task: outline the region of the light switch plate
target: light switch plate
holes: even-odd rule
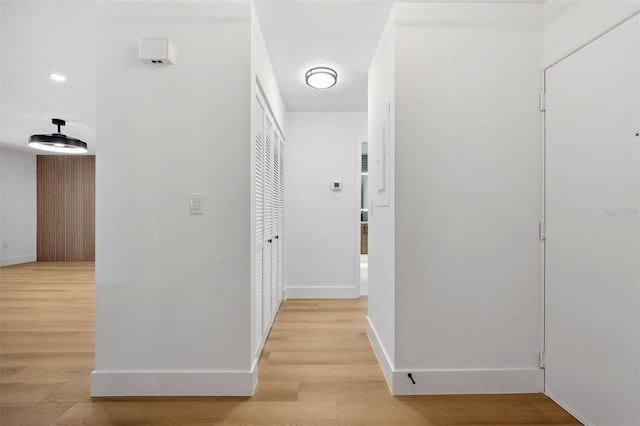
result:
[[[194,215],[202,215],[204,211],[204,193],[191,193],[189,201],[189,214]]]

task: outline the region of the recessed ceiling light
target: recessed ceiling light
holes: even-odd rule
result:
[[[337,82],[337,72],[331,68],[325,67],[316,67],[309,70],[305,73],[305,80],[308,85],[313,88],[318,89],[325,89],[333,87]]]
[[[53,73],[49,75],[51,79],[57,82],[64,82],[67,80],[67,76],[60,74]]]

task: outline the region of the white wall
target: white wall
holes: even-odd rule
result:
[[[96,242],[96,369],[92,377],[92,395],[188,394],[252,394],[257,374],[251,363],[250,304],[250,217],[251,21],[251,10],[249,2],[179,2],[106,2],[98,5],[98,113],[97,134],[101,144],[97,157]],[[137,59],[137,43],[139,37],[169,37],[176,45],[176,64],[171,66],[147,66]],[[188,215],[189,193],[205,193],[204,215]]]
[[[640,0],[548,0],[544,5],[544,52],[543,67],[547,67],[556,62],[640,11]]]
[[[538,238],[538,223],[541,218],[541,114],[538,110],[538,94],[542,86],[539,65],[542,55],[542,4],[438,4],[400,3],[395,5],[395,108],[394,189],[395,233],[394,278],[395,352],[392,387],[394,393],[445,393],[538,392],[543,390],[543,373],[538,366],[542,327],[542,245]],[[369,278],[372,284],[377,279],[372,267]],[[413,372],[416,386],[405,376]],[[370,238],[375,241],[377,228],[373,227]],[[374,211],[372,225],[375,221],[380,209]]]
[[[396,6],[396,276],[396,370],[423,370],[425,381],[440,370],[451,371],[451,382],[417,385],[436,392],[530,392],[542,390],[542,372],[538,367],[538,353],[541,343],[541,268],[542,244],[538,237],[538,222],[541,217],[541,117],[537,101],[541,80],[538,66],[542,52],[542,6],[535,4],[402,4]],[[396,387],[400,393],[415,389],[406,379]],[[461,374],[468,374],[463,383],[458,381]]]
[[[37,220],[36,155],[0,147],[0,170],[1,214],[0,243],[2,248],[0,266],[36,261],[37,251],[36,240]]]
[[[255,98],[256,85],[254,81],[258,80],[263,94],[269,105],[268,105],[283,134],[286,136],[285,128],[286,124],[286,108],[279,89],[274,71],[272,66],[259,22],[253,4],[251,7],[252,36],[251,47],[251,62],[252,74],[254,78],[252,82],[252,102]]]
[[[287,137],[284,160],[285,164],[285,291],[287,297],[359,297],[359,242],[360,212],[358,204],[360,189],[357,179],[360,175],[358,153],[358,144],[367,138],[367,116],[365,112],[289,112],[287,116]],[[342,191],[332,191],[329,184],[333,180],[340,180],[343,186]]]
[[[395,352],[395,331],[394,240],[395,218],[394,203],[395,166],[390,160],[390,202],[388,207],[377,207],[377,168],[374,161],[380,156],[382,139],[380,126],[384,123],[393,125],[394,119],[390,114],[389,104],[392,108],[391,115],[395,107],[395,16],[393,8],[382,34],[369,70],[368,92],[369,176],[368,180],[369,194],[368,279],[368,316],[369,326],[368,333],[388,382],[391,386]],[[395,157],[393,126],[390,132],[391,160]]]

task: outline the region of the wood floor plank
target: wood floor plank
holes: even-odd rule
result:
[[[305,402],[219,401],[213,404],[208,404],[196,401],[174,402],[105,402],[78,403],[51,424],[57,426],[74,426],[90,424],[94,426],[103,426],[116,424],[185,425],[203,425],[207,424],[226,425],[259,425],[292,424],[308,426],[337,425],[336,402]]]
[[[74,405],[70,403],[48,403],[26,404],[3,404],[0,404],[0,423],[4,426],[37,426],[48,425]]]
[[[92,320],[92,317],[88,317],[79,323],[77,320],[63,321],[57,320],[42,321],[28,320],[15,320],[11,321],[5,319],[1,325],[0,330],[10,332],[15,331],[34,332],[32,331],[43,332],[69,332],[76,331],[93,333],[95,329],[95,325]]]
[[[319,382],[332,383],[338,381],[362,381],[366,380],[379,381],[383,379],[382,373],[378,365],[272,365],[259,374],[260,380],[268,380],[272,381],[287,380],[296,380],[300,382],[321,383]]]
[[[14,366],[5,366],[3,365],[0,369],[0,375],[1,381],[8,381],[18,373],[23,370],[27,368],[29,366],[24,365]],[[0,360],[0,365],[2,365],[2,363]]]
[[[341,322],[358,322],[361,318],[361,312],[352,312],[345,310],[339,310],[341,311],[331,312],[330,316],[328,317],[327,313],[320,311],[293,311],[283,312],[277,316],[277,320],[284,322],[301,321],[334,322],[338,323]]]
[[[433,423],[440,424],[506,424],[510,423],[529,424],[538,424],[551,423],[550,419],[527,400],[477,400],[473,401],[455,400],[442,400],[438,401],[427,401],[422,404],[421,408]]]
[[[360,340],[347,340],[333,341],[329,339],[316,341],[297,341],[288,339],[286,340],[279,340],[267,341],[265,345],[265,350],[272,352],[282,352],[305,351],[309,352],[318,351],[355,351],[370,350],[370,344],[368,341]]]
[[[441,426],[429,419],[421,409],[422,402],[399,401],[391,398],[385,401],[376,400],[373,404],[368,401],[357,401],[337,402],[338,420],[340,426],[389,426],[393,425],[412,426]]]
[[[35,425],[114,425],[255,426],[259,425],[302,426],[344,426],[356,425],[379,426],[516,426],[579,425],[577,421],[543,394],[505,395],[448,395],[391,396],[366,334],[367,299],[322,299],[287,300],[282,304],[258,365],[259,380],[254,397],[148,397],[90,398],[89,374],[94,369],[94,314],[95,292],[93,262],[41,262],[0,268],[0,421],[2,426]]]
[[[73,382],[65,383],[54,391],[46,395],[42,400],[44,402],[91,402],[90,391],[90,386],[88,381],[84,380],[81,382]]]
[[[332,351],[277,351],[270,353],[268,361],[270,365],[292,365],[303,364],[320,365],[324,364],[335,365],[358,365],[373,364],[378,365],[375,354],[370,350]]]
[[[545,399],[538,401],[532,401],[532,403],[535,407],[546,415],[552,422],[560,424],[577,424],[572,422],[576,422],[575,418],[550,399],[545,396]]]
[[[336,331],[341,330],[353,330],[357,331],[363,329],[363,324],[359,322],[320,322],[308,321],[304,321],[292,322],[293,321],[285,322],[275,322],[273,328],[276,330],[319,330]]]
[[[262,380],[258,382],[256,390],[251,400],[254,401],[295,401],[299,400],[299,390],[300,384],[297,380],[283,381],[270,381]]]
[[[470,401],[468,402],[477,401],[549,401],[553,403],[547,396],[541,393],[520,393],[516,394],[467,394],[445,395],[401,395],[395,396],[395,398],[410,401],[414,400],[427,401]]]
[[[89,375],[94,368],[86,368],[68,367],[62,368],[28,367],[8,379],[2,378],[1,383],[54,383],[75,382],[88,380]]]
[[[7,404],[38,403],[50,394],[60,389],[65,384],[61,383],[2,383],[0,386],[0,403]],[[53,402],[61,402],[59,401],[50,401]]]
[[[90,352],[59,352],[55,353],[47,352],[29,352],[27,353],[13,353],[0,355],[0,365],[4,367],[19,367],[23,368],[31,366],[32,367],[79,367],[91,369],[94,365],[94,353]]]
[[[371,404],[375,401],[388,401],[392,398],[388,386],[384,380],[380,379],[379,381],[372,380],[360,381],[347,381],[323,382],[319,383],[307,382],[300,383],[299,388],[299,400],[304,401],[365,401]]]
[[[80,332],[51,332],[14,331],[0,333],[0,342],[4,348],[2,352],[6,354],[15,353],[22,353],[32,351],[40,353],[57,352],[85,352],[94,353],[94,348],[93,337],[95,333],[86,331]]]
[[[345,341],[357,341],[360,343],[364,343],[369,344],[368,337],[363,330],[345,330],[335,331],[328,333],[324,330],[302,330],[298,331],[289,331],[288,341],[330,341],[339,344]]]

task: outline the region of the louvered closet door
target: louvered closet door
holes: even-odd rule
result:
[[[273,183],[274,177],[273,168],[274,162],[273,137],[273,123],[268,114],[266,114],[265,121],[266,122],[264,139],[265,143],[264,182],[264,234],[265,242],[263,252],[264,273],[263,324],[263,331],[269,326],[273,312],[271,306],[272,288],[273,282],[272,277],[273,269],[272,265],[274,233],[273,221],[274,187]]]
[[[280,270],[278,266],[280,261],[280,256],[281,238],[279,230],[279,225],[281,213],[281,204],[279,188],[280,184],[280,177],[279,170],[281,161],[280,152],[280,136],[276,130],[274,133],[274,143],[273,147],[274,151],[273,176],[273,197],[274,201],[272,205],[272,228],[274,231],[274,237],[272,249],[272,304],[271,309],[274,313],[279,302],[279,288],[278,284],[280,277]]]
[[[255,123],[256,138],[255,143],[255,204],[256,216],[255,221],[256,251],[255,268],[256,266],[254,342],[256,353],[260,349],[276,310],[283,297],[283,243],[284,225],[283,138],[260,93],[256,96]]]
[[[283,301],[284,291],[284,255],[285,233],[285,201],[284,197],[285,193],[284,178],[284,142],[281,137],[279,146],[280,154],[280,160],[278,174],[279,172],[279,182],[278,189],[280,204],[278,227],[280,236],[279,243],[279,257],[278,262],[279,278],[277,284],[278,289],[279,301]]]
[[[257,351],[261,343],[263,335],[263,304],[264,276],[264,211],[264,151],[265,147],[264,138],[264,122],[265,110],[263,105],[257,97],[254,118],[256,131],[255,150],[255,213],[256,217],[255,224],[255,242],[256,246],[255,255],[255,271],[256,275],[255,279],[254,322],[254,350]]]

